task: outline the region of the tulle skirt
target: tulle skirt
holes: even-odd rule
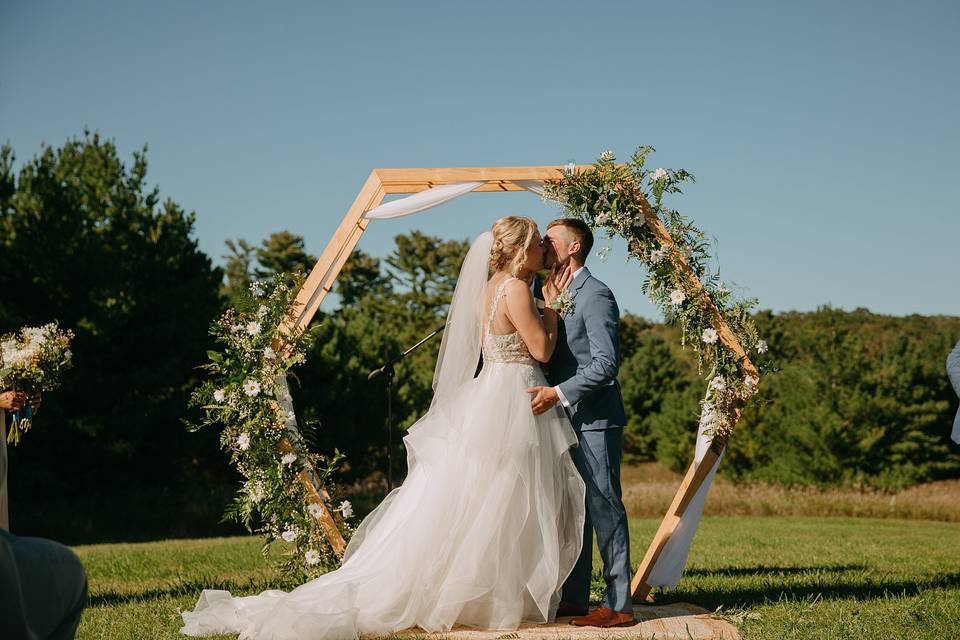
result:
[[[346,640],[361,634],[385,634],[416,626],[428,632],[443,632],[458,624],[498,630],[515,630],[521,622],[553,621],[562,585],[580,554],[584,521],[584,485],[568,451],[578,440],[559,405],[539,417],[532,415],[527,387],[547,384],[538,365],[511,363],[487,363],[479,376],[461,387],[454,402],[444,406],[435,405],[410,430],[404,439],[408,456],[408,477],[362,522],[347,547],[342,566],[287,593],[275,589],[248,597],[233,597],[226,591],[204,590],[193,612],[184,612],[182,634],[197,636],[240,632],[240,640],[282,640],[298,638]]]

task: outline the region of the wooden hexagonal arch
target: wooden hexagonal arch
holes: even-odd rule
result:
[[[394,168],[373,170],[301,288],[280,329],[281,336],[304,330],[310,323],[370,221],[363,214],[379,205],[387,194],[409,194],[444,185],[463,182],[483,182],[474,192],[524,191],[521,181],[545,181],[562,176],[564,166],[523,166],[516,167],[435,168]],[[701,486],[726,445],[725,438],[716,436],[701,462],[691,464],[665,516],[632,580],[631,589],[634,602],[644,601],[651,590],[646,580],[693,497]],[[301,481],[306,485],[310,501],[322,507],[321,525],[334,551],[341,556],[346,546],[331,514],[329,498],[315,481],[312,471],[308,469],[300,473]],[[719,312],[706,297],[720,341],[743,359],[743,371],[758,378],[759,374]],[[674,244],[670,235],[647,203],[643,201],[643,212],[646,222],[665,246]],[[681,265],[692,291],[701,288],[699,279],[681,257]],[[290,450],[290,444],[285,440],[280,447]],[[576,168],[582,170],[590,169],[588,165]]]

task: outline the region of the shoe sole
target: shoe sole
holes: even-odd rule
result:
[[[634,618],[634,620],[608,625],[599,625],[581,624],[577,624],[572,621],[569,624],[573,626],[584,627],[607,628],[624,627],[633,626],[637,624],[637,622]]]

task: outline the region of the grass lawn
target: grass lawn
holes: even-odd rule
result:
[[[712,610],[722,606],[721,612],[737,624],[744,638],[899,638],[941,640],[960,637],[960,523],[882,519],[775,517],[706,517],[697,535],[686,574],[678,589],[658,596],[661,602],[688,601]],[[93,545],[76,548],[88,571],[92,598],[77,635],[81,640],[108,639],[176,638],[180,623],[179,610],[192,608],[202,588],[224,588],[241,595],[269,588],[285,588],[259,554],[259,538],[222,538],[131,544]],[[656,519],[634,519],[630,522],[635,565],[660,522]]]

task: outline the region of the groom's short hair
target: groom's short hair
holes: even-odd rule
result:
[[[555,226],[563,226],[572,232],[580,243],[580,250],[577,254],[577,258],[581,263],[585,263],[594,243],[593,235],[589,226],[581,220],[576,218],[561,218],[551,221],[547,226],[548,230]]]

